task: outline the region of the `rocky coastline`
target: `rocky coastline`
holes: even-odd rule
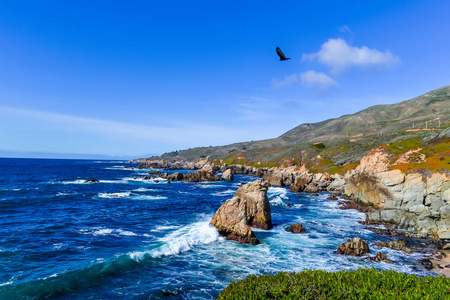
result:
[[[448,171],[438,172],[403,172],[392,167],[397,162],[391,163],[389,153],[381,147],[377,147],[362,158],[359,165],[343,174],[314,173],[307,169],[305,165],[297,166],[265,168],[257,168],[253,166],[220,164],[216,165],[208,158],[190,161],[168,160],[157,158],[148,159],[140,162],[139,168],[148,168],[172,170],[189,169],[194,170],[187,174],[150,171],[154,175],[173,181],[182,180],[191,182],[225,180],[233,180],[233,175],[240,174],[261,177],[262,179],[241,187],[233,198],[226,201],[218,210],[211,222],[223,236],[241,243],[258,244],[259,242],[251,227],[271,229],[270,210],[267,199],[267,187],[287,187],[293,192],[315,193],[324,192],[331,193],[329,201],[338,200],[342,209],[356,209],[366,214],[366,220],[361,223],[377,233],[397,237],[410,237],[426,239],[435,244],[431,247],[418,247],[411,249],[405,246],[402,241],[379,246],[402,250],[407,253],[411,251],[428,252],[432,254],[431,260],[423,263],[431,268],[436,267],[440,274],[449,275],[449,268],[443,266],[448,262],[444,251],[439,251],[450,237],[450,175]],[[377,261],[389,261],[381,253],[371,259]],[[265,216],[258,221],[257,214]],[[384,229],[373,225],[385,225]]]
[[[260,177],[267,182],[269,186],[290,188],[291,192],[304,192],[308,193],[329,192],[334,194],[329,198],[334,200],[338,196],[351,201],[342,203],[343,208],[354,208],[367,213],[367,223],[386,223],[391,225],[392,230],[397,230],[411,236],[434,239],[450,239],[450,172],[413,172],[405,173],[397,169],[392,169],[393,164],[389,162],[389,153],[381,147],[377,147],[361,159],[360,164],[354,169],[348,171],[344,174],[312,173],[304,165],[300,166],[265,168],[258,168],[251,166],[222,164],[217,166],[207,158],[190,161],[170,161],[162,159],[152,159],[141,162],[139,168],[153,168],[173,170],[178,169],[191,169],[196,170],[187,174],[175,173],[171,174],[163,173],[159,175],[169,180],[182,180],[196,182],[200,181],[221,180],[217,175],[222,173],[223,180],[231,180],[232,176],[236,174],[250,175]]]

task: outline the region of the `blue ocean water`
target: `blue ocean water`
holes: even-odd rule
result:
[[[208,224],[212,216],[222,203],[233,195],[242,183],[253,181],[255,177],[235,176],[235,182],[186,183],[161,180],[141,180],[149,169],[125,168],[126,162],[115,161],[28,159],[14,159],[0,158],[0,299],[206,299],[217,297],[220,291],[231,282],[250,275],[309,269],[339,270],[372,267],[420,275],[434,275],[416,266],[424,256],[371,246],[375,242],[387,239],[364,228],[358,221],[365,219],[364,214],[351,210],[339,210],[336,201],[326,200],[327,195],[312,196],[308,194],[292,193],[283,188],[270,188],[268,194],[272,209],[273,230],[254,230],[262,243],[256,246],[242,245],[219,236],[217,231]],[[369,262],[366,258],[350,257],[334,254],[340,243],[356,236],[368,241],[373,255],[377,250],[386,253],[395,264]],[[307,230],[306,234],[292,234],[286,231],[289,225],[300,221]],[[83,183],[88,178],[99,178],[99,183]]]

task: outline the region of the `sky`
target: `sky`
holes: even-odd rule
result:
[[[199,146],[215,146],[244,141],[274,138],[303,123],[317,122],[356,112],[373,105],[401,102],[450,84],[450,1],[384,1],[220,1],[94,1],[19,1],[0,1],[0,156],[47,157],[95,157],[136,158]],[[289,59],[280,62],[275,50],[278,45]]]

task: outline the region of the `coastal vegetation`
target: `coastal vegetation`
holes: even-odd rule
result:
[[[393,271],[377,270],[373,268],[352,271],[327,272],[322,270],[306,270],[298,273],[290,272],[281,272],[275,275],[251,275],[242,280],[232,283],[220,293],[218,299],[390,299],[450,299],[450,278],[442,277],[419,277]]]

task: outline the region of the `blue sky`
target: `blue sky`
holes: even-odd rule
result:
[[[87,154],[95,156],[139,157],[197,146],[221,145],[235,142],[276,137],[302,123],[316,122],[354,112],[376,104],[389,104],[409,99],[450,83],[450,1],[442,1],[169,1],[0,1],[0,156],[51,154],[78,157]],[[274,50],[278,45],[291,60],[280,62]]]

